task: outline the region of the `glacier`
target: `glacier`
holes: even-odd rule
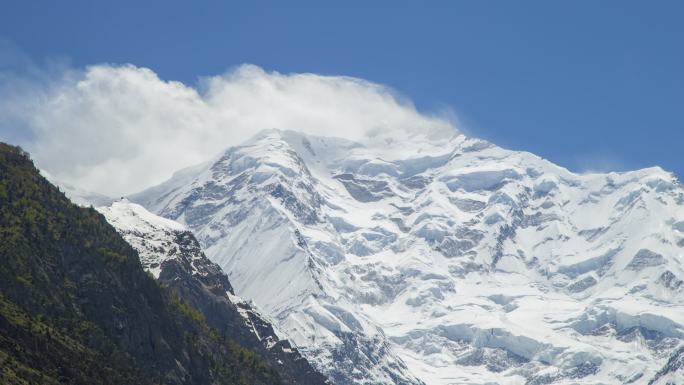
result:
[[[412,133],[410,138],[382,138],[364,143],[271,128],[201,164],[179,171],[166,182],[129,197],[152,212],[191,228],[208,257],[227,273],[237,295],[252,302],[304,356],[337,385],[366,384],[653,384],[684,383],[684,190],[675,176],[657,167],[628,172],[576,174],[530,153],[507,150],[461,133],[438,138]]]

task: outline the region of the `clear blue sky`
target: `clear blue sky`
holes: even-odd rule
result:
[[[66,57],[77,67],[98,63],[131,63],[152,68],[163,78],[194,84],[198,76],[218,74],[239,63],[250,63],[281,72],[305,72],[350,75],[389,85],[412,99],[419,109],[432,110],[450,105],[471,133],[507,147],[531,151],[571,169],[599,168],[626,169],[658,165],[684,176],[684,1],[378,1],[325,2],[321,1],[234,2],[220,1],[53,1],[0,0],[0,38],[11,41],[38,63],[57,57]]]

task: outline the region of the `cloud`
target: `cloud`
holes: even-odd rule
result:
[[[588,153],[577,155],[569,160],[573,170],[579,173],[598,173],[619,172],[633,170],[639,167],[628,164],[625,160],[623,160],[606,150],[601,153]]]
[[[84,189],[116,196],[132,193],[165,180],[176,170],[204,161],[230,146],[238,144],[263,128],[291,129],[307,133],[370,141],[385,137],[440,136],[452,134],[454,129],[449,119],[420,113],[405,99],[386,87],[356,78],[310,74],[283,74],[265,71],[255,65],[242,65],[223,75],[203,78],[195,88],[179,82],[162,80],[152,70],[131,65],[94,65],[81,70],[63,70],[49,81],[19,81],[6,75],[0,78],[0,112],[5,118],[0,121],[0,138],[16,138],[32,155],[37,164],[58,179]],[[21,127],[22,135],[16,135],[17,127]]]

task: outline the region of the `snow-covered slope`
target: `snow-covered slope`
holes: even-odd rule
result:
[[[415,137],[408,141],[366,145],[340,139],[306,136],[289,131],[267,130],[205,164],[178,172],[171,180],[131,198],[152,211],[192,228],[208,256],[228,273],[237,294],[255,302],[318,368],[338,384],[600,384],[684,381],[680,368],[684,333],[684,190],[672,175],[658,168],[622,173],[577,175],[529,153],[509,151],[459,134],[441,140]]]
[[[231,340],[261,355],[268,365],[278,373],[282,383],[295,385],[324,385],[329,383],[326,378],[313,369],[310,365],[288,341],[279,338],[269,321],[254,310],[252,304],[235,295],[227,277],[218,265],[211,262],[204,254],[199,244],[191,232],[184,226],[171,220],[154,215],[141,206],[122,198],[108,206],[97,208],[133,248],[137,250],[143,267],[160,282],[173,289],[182,300],[200,311],[207,321],[211,325]]]
[[[151,213],[141,206],[130,202],[126,198],[114,202],[109,206],[102,206],[97,208],[109,222],[139,254],[140,259],[144,269],[158,279],[164,262],[171,260],[181,259],[191,267],[193,275],[205,275],[220,273],[220,269],[209,261],[203,254],[199,245],[192,242],[192,233],[184,226],[178,223]],[[190,241],[186,241],[182,239],[187,237]]]

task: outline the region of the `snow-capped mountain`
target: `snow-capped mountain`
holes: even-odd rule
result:
[[[658,168],[620,173],[576,174],[529,153],[511,151],[459,134],[441,139],[414,137],[408,141],[387,140],[364,144],[328,137],[314,137],[288,131],[268,130],[204,164],[177,172],[169,181],[130,198],[157,214],[189,226],[210,258],[225,270],[238,295],[254,302],[317,368],[338,384],[647,384],[684,383],[684,190],[674,176]]]
[[[154,215],[141,206],[123,199],[114,202],[110,205],[97,208],[109,222],[138,253],[144,269],[150,273],[160,282],[174,289],[181,299],[200,311],[209,323],[225,335],[242,346],[258,353],[279,374],[282,383],[296,385],[323,385],[328,383],[324,376],[314,370],[310,365],[287,340],[280,339],[269,322],[253,309],[250,303],[235,295],[227,277],[218,265],[211,262],[204,254],[199,244],[191,232],[184,226],[171,220]]]
[[[155,279],[159,279],[164,262],[179,260],[181,264],[188,266],[193,276],[204,277],[211,275],[221,274],[221,269],[206,258],[191,232],[184,226],[178,223],[151,213],[141,206],[130,202],[126,198],[114,202],[109,206],[101,206],[96,209],[104,215],[107,220],[138,253],[144,269],[152,274]],[[225,285],[225,291],[232,292],[232,287],[226,281]]]

